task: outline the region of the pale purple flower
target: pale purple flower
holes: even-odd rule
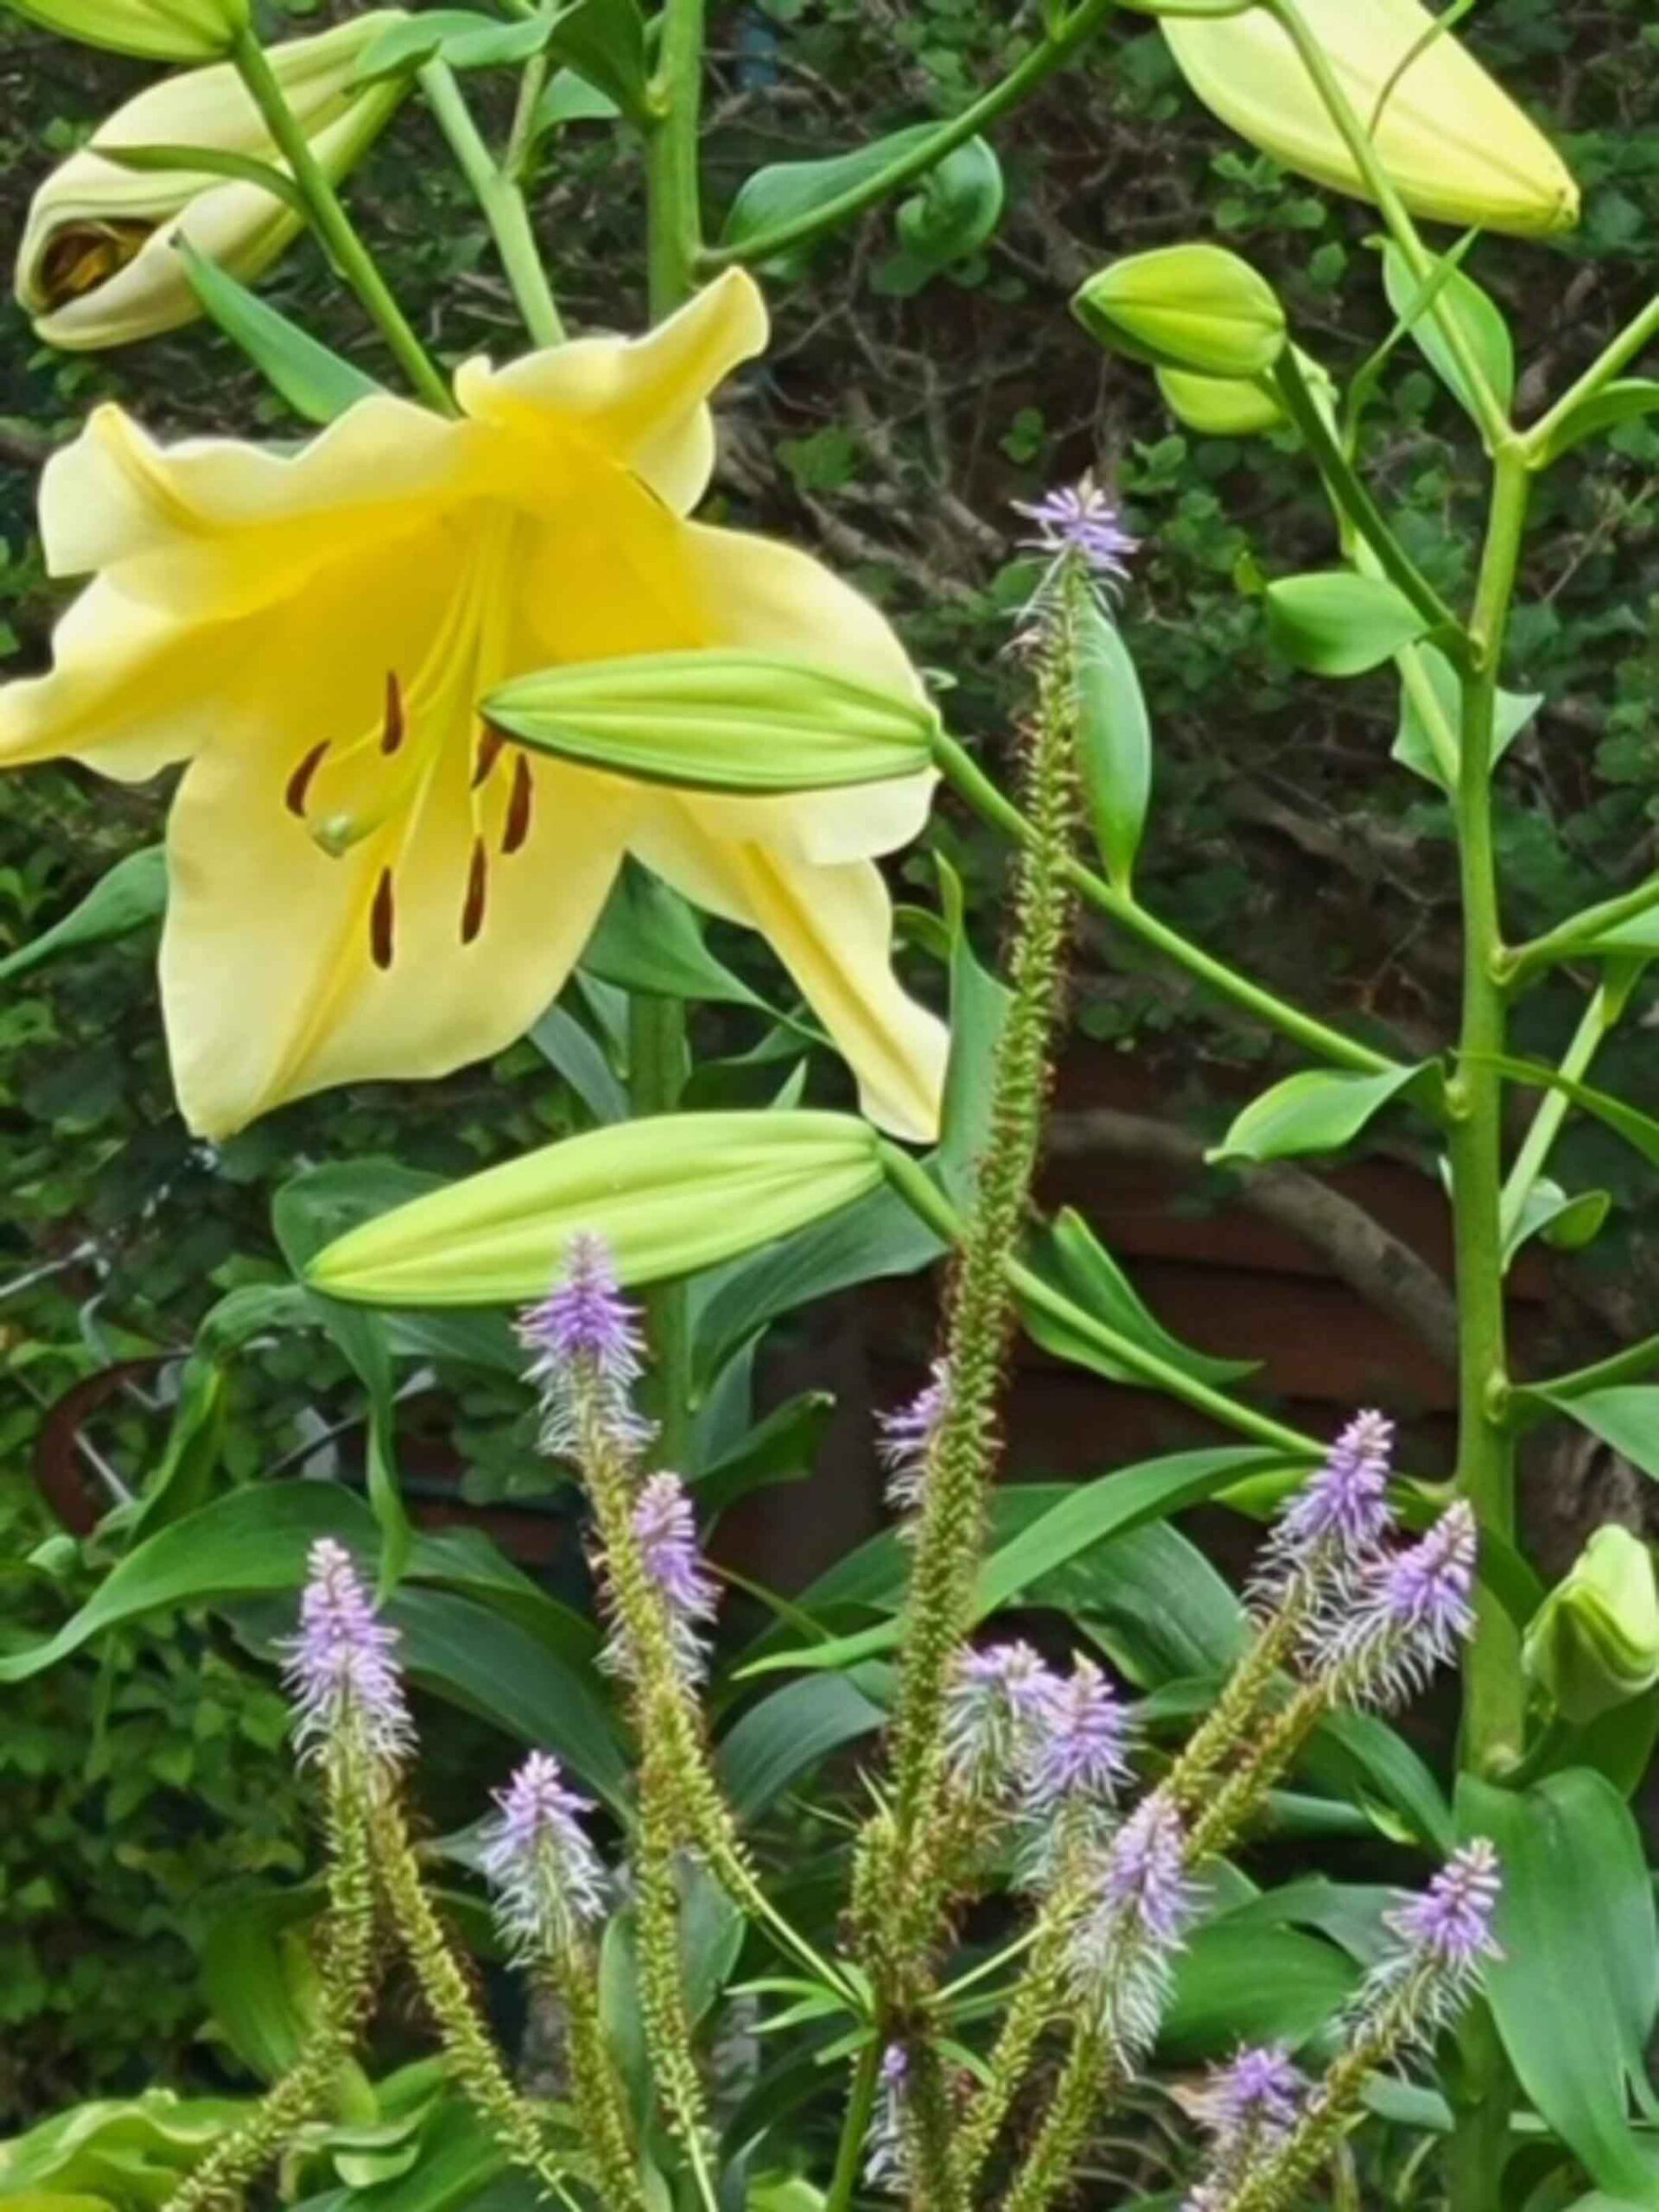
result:
[[[1103,1670],[1087,1658],[1075,1658],[1069,1676],[1049,1675],[1031,1745],[1026,1776],[1028,1808],[1034,1813],[1048,1815],[1065,1803],[1081,1800],[1109,1803],[1128,1777],[1129,1726],[1126,1710]]]
[[[1390,1705],[1421,1688],[1437,1666],[1451,1659],[1473,1625],[1472,1594],[1478,1556],[1478,1523],[1466,1501],[1452,1505],[1416,1544],[1366,1567],[1344,1604],[1314,1628],[1314,1663],[1328,1676],[1334,1698]]]
[[[542,1446],[550,1452],[569,1454],[582,1443],[584,1421],[594,1420],[622,1449],[635,1451],[652,1433],[632,1407],[632,1388],[642,1371],[643,1338],[638,1310],[623,1298],[608,1246],[600,1236],[581,1231],[569,1240],[562,1279],[543,1300],[521,1313],[516,1326],[519,1342],[533,1355],[526,1376],[540,1393],[543,1412]]]
[[[1126,579],[1129,573],[1128,559],[1137,549],[1139,543],[1122,528],[1118,508],[1110,497],[1086,474],[1075,486],[1062,486],[1048,492],[1035,502],[1014,502],[1014,511],[1036,524],[1036,534],[1020,543],[1046,554],[1076,557],[1096,575],[1108,581]]]
[[[496,1896],[496,1913],[502,1931],[520,1958],[537,1957],[568,1948],[580,1932],[601,1918],[605,1907],[605,1877],[601,1860],[581,1823],[593,1802],[565,1787],[557,1761],[546,1752],[534,1751],[523,1761],[504,1789],[493,1793],[499,1812],[486,1827],[480,1864]]]
[[[910,2158],[906,2101],[909,2078],[909,2058],[904,2045],[891,2042],[883,2051],[879,2076],[877,2101],[868,2133],[864,2178],[868,2185],[893,2194],[903,2193],[909,2187]]]
[[[308,1580],[302,1593],[299,1634],[278,1646],[286,1655],[285,1681],[295,1700],[295,1739],[302,1760],[326,1755],[330,1750],[359,1748],[372,1758],[394,1765],[414,1747],[414,1733],[394,1653],[398,1633],[381,1622],[346,1548],[331,1538],[314,1541],[308,1556]]]
[[[676,1660],[684,1680],[696,1680],[702,1671],[706,1655],[702,1630],[715,1617],[719,1587],[703,1565],[692,1505],[677,1475],[663,1471],[652,1476],[640,1489],[632,1511],[632,1524],[647,1574],[662,1596],[670,1621]]]
[[[1332,1445],[1323,1465],[1293,1497],[1278,1522],[1268,1549],[1265,1586],[1281,1594],[1292,1574],[1335,1567],[1339,1573],[1364,1565],[1393,1525],[1394,1515],[1386,1495],[1394,1443],[1394,1425],[1377,1411],[1364,1411],[1344,1427]]]
[[[1073,1940],[1072,1975],[1078,2000],[1089,2008],[1127,2066],[1135,2064],[1154,2043],[1169,1994],[1174,1959],[1197,1906],[1196,1891],[1185,1874],[1186,1830],[1175,1802],[1160,1790],[1146,1797],[1113,1837],[1101,1866],[1097,1898],[1079,1925]]]
[[[1295,2123],[1308,2084],[1282,2045],[1245,2048],[1225,2067],[1214,2069],[1193,2102],[1194,2113],[1219,2151],[1248,2137],[1258,2144],[1267,2136],[1281,2134]]]
[[[999,1796],[1013,1782],[1043,1720],[1056,1680],[1035,1650],[1022,1640],[1013,1640],[981,1649],[967,1649],[957,1654],[947,1696],[944,1728],[947,1755],[957,1783],[980,1796]]]
[[[1391,2017],[1395,2033],[1402,2042],[1426,2045],[1457,2017],[1477,1987],[1484,1960],[1500,1955],[1491,1929],[1502,1885],[1497,1855],[1488,1839],[1475,1839],[1455,1852],[1421,1893],[1407,1897],[1385,1916],[1385,1924],[1399,1940],[1399,1948],[1380,1961],[1361,1987],[1350,2026],[1356,2037],[1384,2013]]]
[[[950,1385],[948,1362],[941,1358],[931,1364],[929,1382],[906,1405],[878,1416],[877,1454],[887,1472],[887,1499],[894,1511],[906,1514],[920,1508],[931,1450],[948,1403]]]

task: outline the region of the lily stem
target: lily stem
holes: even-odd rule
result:
[[[483,213],[526,329],[537,347],[563,341],[565,331],[534,237],[523,191],[506,163],[498,164],[479,130],[449,64],[435,59],[420,68],[419,76],[423,93]]]
[[[416,391],[438,412],[452,416],[457,411],[447,384],[404,315],[348,215],[253,31],[245,28],[238,33],[231,54],[234,66],[284,160],[304,200],[313,230],[379,329]]]
[[[1186,971],[1210,991],[1292,1040],[1317,1058],[1355,1072],[1379,1074],[1394,1071],[1396,1062],[1300,1010],[1218,961],[1150,912],[1130,893],[1073,858],[1066,865],[1071,887],[1086,902]],[[956,741],[941,734],[931,741],[934,762],[955,790],[982,819],[1022,845],[1033,835],[1031,824]]]

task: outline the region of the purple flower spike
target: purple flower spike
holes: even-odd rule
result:
[[[1455,1853],[1422,1894],[1409,1897],[1387,1916],[1386,1924],[1422,1958],[1457,1976],[1472,1975],[1484,1956],[1497,1955],[1491,1928],[1503,1884],[1497,1858],[1491,1840],[1478,1838]]]
[[[1316,1551],[1361,1555],[1371,1549],[1389,1530],[1394,1517],[1386,1496],[1394,1444],[1394,1425],[1377,1411],[1361,1412],[1337,1437],[1322,1467],[1294,1496],[1279,1521],[1274,1546],[1288,1561],[1308,1562]]]
[[[895,2043],[887,2045],[880,2063],[877,2104],[868,2135],[864,2177],[868,2185],[893,2194],[903,2193],[908,2187],[910,2160],[905,2105],[909,2077],[909,2057],[904,2045]]]
[[[947,1701],[945,1728],[946,1751],[957,1782],[981,1796],[998,1796],[1014,1780],[1047,1709],[1048,1701],[1058,1683],[1039,1656],[1026,1642],[1016,1640],[981,1649],[965,1649],[957,1656]]]
[[[719,1588],[702,1564],[693,1510],[679,1477],[671,1472],[658,1472],[642,1486],[632,1510],[632,1521],[647,1573],[662,1594],[670,1618],[676,1658],[683,1679],[697,1680],[706,1659],[701,1629],[715,1617]]]
[[[1185,1872],[1187,1835],[1176,1804],[1160,1790],[1143,1800],[1116,1834],[1104,1857],[1098,1901],[1079,1925],[1073,1948],[1073,1979],[1079,2001],[1090,2009],[1126,2064],[1135,2064],[1154,2041],[1169,1993],[1173,1960],[1196,1907],[1196,1894]]]
[[[1248,2139],[1259,2145],[1264,2138],[1283,2134],[1294,2124],[1308,2083],[1281,2046],[1262,2046],[1243,2050],[1228,2066],[1214,2069],[1194,2102],[1195,2114],[1222,2153]]]
[[[557,1760],[537,1751],[526,1757],[505,1789],[494,1793],[499,1812],[486,1828],[480,1865],[495,1893],[498,1922],[518,1956],[530,1958],[567,1947],[579,1931],[601,1917],[605,1908],[605,1877],[600,1859],[581,1826],[581,1816],[594,1810],[592,1802],[565,1788]]]
[[[637,1310],[622,1297],[609,1249],[601,1236],[584,1232],[573,1236],[566,1249],[563,1279],[540,1303],[525,1310],[516,1325],[519,1342],[533,1355],[527,1376],[541,1394],[543,1412],[543,1446],[550,1452],[569,1453],[581,1443],[584,1410],[592,1413],[625,1449],[636,1449],[651,1432],[632,1408],[630,1390],[642,1370],[643,1338]]]
[[[879,1417],[878,1455],[887,1473],[887,1498],[894,1511],[906,1514],[918,1509],[922,1502],[929,1460],[937,1433],[947,1406],[950,1384],[948,1363],[941,1358],[931,1364],[929,1382],[908,1404]]]
[[[1077,1658],[1067,1678],[1050,1676],[1027,1770],[1027,1802],[1033,1813],[1048,1814],[1067,1802],[1080,1800],[1109,1802],[1129,1775],[1128,1716],[1110,1682],[1098,1667],[1086,1658]]]
[[[1451,1659],[1473,1625],[1472,1594],[1478,1555],[1478,1524],[1467,1502],[1459,1501],[1446,1510],[1418,1544],[1367,1567],[1357,1583],[1351,1605],[1318,1630],[1318,1660],[1331,1673],[1336,1695],[1389,1705],[1422,1688],[1437,1666]]]
[[[397,1632],[382,1624],[345,1548],[325,1537],[313,1543],[308,1558],[308,1577],[302,1596],[300,1632],[280,1645],[287,1658],[285,1680],[295,1700],[296,1745],[302,1760],[324,1756],[331,1748],[355,1744],[374,1759],[394,1765],[414,1747],[414,1733],[394,1653]]]
[[[1013,502],[1015,511],[1037,525],[1035,535],[1023,542],[1033,549],[1060,557],[1075,556],[1095,575],[1105,580],[1124,580],[1128,575],[1128,557],[1136,550],[1139,542],[1122,529],[1115,502],[1086,474],[1075,486],[1058,487],[1033,503]]]

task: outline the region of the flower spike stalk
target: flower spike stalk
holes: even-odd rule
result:
[[[977,1166],[975,1196],[948,1292],[944,1351],[925,1422],[910,1421],[917,1448],[904,1467],[905,1495],[916,1497],[915,1556],[892,1749],[892,1811],[869,1824],[859,1846],[876,1916],[861,1931],[869,1968],[894,2019],[904,2018],[920,1998],[950,1881],[942,1813],[950,1784],[949,1719],[953,1670],[968,1624],[972,1584],[982,1548],[985,1491],[998,1452],[997,1404],[1003,1360],[1015,1317],[1003,1262],[1017,1245],[1036,1166],[1072,899],[1065,874],[1076,821],[1076,631],[1079,610],[1093,589],[1096,557],[1118,565],[1118,541],[1096,553],[1107,522],[1080,493],[1076,511],[1049,524],[1057,548],[1026,639],[1038,680],[1023,776],[1034,836],[1018,858],[1009,963],[1010,1000],[995,1065],[988,1135]]]

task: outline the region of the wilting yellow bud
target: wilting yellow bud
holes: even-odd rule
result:
[[[1451,32],[1435,33],[1435,18],[1415,0],[1297,0],[1301,15],[1402,199],[1414,213],[1432,219],[1529,235],[1571,228],[1578,220],[1579,191],[1568,169],[1537,129]],[[1192,91],[1225,125],[1292,169],[1338,191],[1369,199],[1370,191],[1287,31],[1265,7],[1256,6],[1229,17],[1166,17],[1161,29]]]
[[[32,201],[15,271],[16,296],[42,339],[70,351],[120,345],[177,327],[200,312],[175,243],[181,235],[207,257],[245,282],[254,278],[283,251],[302,226],[299,214],[261,186],[204,172],[134,170],[104,157],[99,149],[130,146],[189,146],[250,156],[282,168],[276,149],[232,66],[219,64],[162,81],[115,111],[86,145],[47,179]],[[353,71],[362,51],[403,11],[384,10],[359,17],[321,35],[273,48],[269,60],[323,168],[336,179],[355,164],[383,129],[406,87],[404,79],[355,88]]]
[[[1154,378],[1168,410],[1185,426],[1211,437],[1240,437],[1260,434],[1283,426],[1290,419],[1274,392],[1255,380],[1201,375],[1187,371],[1160,367]],[[1333,402],[1333,388],[1327,372],[1308,356],[1294,348],[1304,376],[1320,404]]]
[[[632,1121],[571,1138],[422,1198],[351,1230],[318,1254],[308,1273],[314,1287],[337,1298],[379,1305],[439,1306],[520,1303],[543,1294],[553,1282],[572,1236],[587,1230],[605,1239],[621,1282],[630,1286],[693,1272],[783,1236],[873,1191],[883,1178],[874,1130],[854,1116],[828,1111],[691,1113]]]
[[[249,0],[8,0],[16,13],[67,38],[145,59],[165,62],[197,62],[227,54],[237,35],[250,21]]]
[[[1611,1524],[1595,1531],[1567,1578],[1545,1599],[1528,1629],[1523,1645],[1523,1668],[1529,1680],[1542,1691],[1564,1719],[1580,1726],[1652,1688],[1659,1680],[1659,1592],[1649,1546],[1627,1529]]]
[[[1114,263],[1087,281],[1073,298],[1074,313],[1097,341],[1137,359],[1211,378],[1236,379],[1252,378],[1272,367],[1287,340],[1283,309],[1270,284],[1243,258],[1213,245],[1191,244],[1152,251]]]
[[[619,774],[683,788],[761,794],[830,789],[929,773],[938,715],[915,691],[885,689],[801,658],[778,653],[702,649],[562,664],[513,680],[486,696],[480,710],[487,723],[535,748]]]

